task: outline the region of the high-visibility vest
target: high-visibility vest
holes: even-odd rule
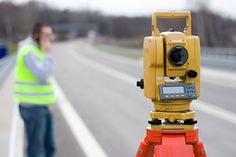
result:
[[[24,63],[24,56],[31,52],[35,54],[42,61],[46,60],[45,59],[45,55],[37,46],[31,45],[26,45],[21,48],[20,49],[18,53],[16,66],[15,79],[15,97],[16,101],[20,103],[24,103],[40,105],[46,105],[51,104],[56,102],[56,98],[54,93],[54,89],[52,83],[52,78],[50,77],[47,81],[43,82],[40,82],[37,78]]]

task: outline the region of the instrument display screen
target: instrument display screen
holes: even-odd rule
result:
[[[194,84],[162,84],[164,85],[159,85],[159,88],[160,100],[170,100],[193,99],[197,99],[198,95],[197,94],[196,85]]]
[[[163,94],[178,94],[176,93],[181,94],[185,93],[184,88],[184,86],[177,86],[173,87],[174,86],[170,87],[163,87]]]

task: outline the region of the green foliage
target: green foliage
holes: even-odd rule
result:
[[[97,43],[93,45],[95,46],[94,47],[98,49],[102,52],[106,52],[112,54],[121,56],[133,59],[138,59],[142,57],[142,49],[134,48],[130,48],[111,45],[106,44],[102,43]]]
[[[13,43],[9,45],[8,48],[8,54],[10,55],[17,52],[18,45],[15,43]]]

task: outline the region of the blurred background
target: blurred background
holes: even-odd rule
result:
[[[65,1],[49,0],[34,1],[20,0],[5,0],[0,2],[0,128],[0,144],[4,148],[0,150],[1,156],[20,157],[24,154],[23,149],[25,145],[23,126],[12,98],[14,79],[13,75],[18,42],[24,39],[30,34],[33,24],[38,21],[44,21],[52,25],[57,38],[53,51],[55,66],[55,77],[60,97],[59,104],[66,104],[72,108],[66,109],[61,105],[55,105],[53,109],[55,120],[55,126],[57,146],[57,157],[90,157],[91,153],[98,157],[129,157],[134,156],[140,141],[145,135],[149,112],[152,108],[152,103],[143,96],[143,92],[135,86],[136,80],[142,78],[142,47],[143,37],[151,35],[151,14],[156,11],[171,10],[192,10],[192,34],[200,36],[202,49],[201,48],[202,80],[201,97],[193,106],[197,113],[197,119],[199,120],[200,136],[204,143],[209,157],[234,157],[236,153],[235,147],[236,143],[236,102],[235,98],[236,88],[236,2],[232,0],[174,0],[148,0],[127,1],[123,0],[69,0]],[[166,31],[171,28],[182,31],[185,24],[183,19],[169,20],[158,20],[160,31]]]

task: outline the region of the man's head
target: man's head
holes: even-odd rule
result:
[[[35,42],[37,42],[38,45],[43,48],[48,45],[51,45],[51,43],[55,38],[54,34],[53,33],[52,27],[49,24],[41,22],[37,22],[37,24],[36,22],[33,28],[32,35],[32,36]]]

